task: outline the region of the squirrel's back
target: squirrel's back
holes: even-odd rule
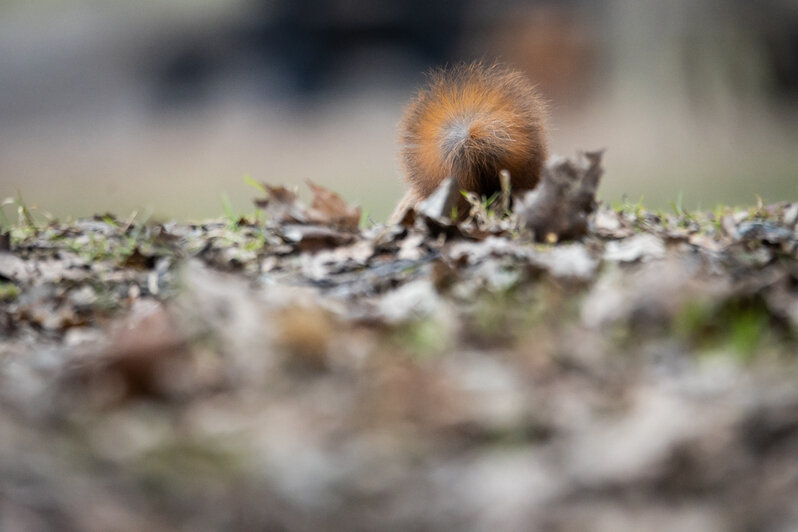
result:
[[[412,195],[419,200],[432,193],[442,181],[450,176],[456,178],[461,188],[487,196],[500,189],[499,172],[509,170],[513,190],[533,188],[537,183],[547,155],[545,128],[546,110],[544,101],[531,84],[521,73],[499,66],[484,66],[479,62],[434,72],[429,83],[408,106],[400,125],[403,164]]]

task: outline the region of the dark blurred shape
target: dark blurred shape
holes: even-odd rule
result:
[[[156,68],[157,94],[167,102],[184,101],[204,95],[208,87],[223,70],[237,63],[246,70],[245,77],[258,83],[277,77],[284,91],[295,97],[311,97],[330,87],[335,70],[360,53],[383,49],[394,49],[410,63],[425,65],[443,63],[453,58],[462,32],[464,17],[468,4],[467,0],[449,0],[440,2],[381,0],[369,2],[306,0],[286,0],[275,2],[255,0],[246,15],[214,35],[201,34],[172,49]]]
[[[331,2],[320,0],[286,0],[280,3],[273,20],[263,15],[256,18],[250,34],[253,38],[252,44],[266,53],[270,50],[276,52],[278,63],[292,82],[291,86],[302,93],[315,91],[324,85],[331,69],[359,50],[387,46],[399,49],[409,56],[418,58],[425,63],[440,63],[451,57],[462,27],[462,18],[467,2],[463,0],[432,2],[421,0],[381,0],[370,2]],[[264,7],[268,2],[258,2]]]
[[[794,3],[791,9],[784,3],[784,17],[776,17],[777,24],[770,28],[765,25],[763,34],[766,51],[773,68],[773,74],[774,88],[777,95],[783,98],[794,100],[798,97],[798,8]]]
[[[592,2],[585,0],[499,0],[488,3],[465,0],[426,1],[377,0],[370,3],[352,0],[252,0],[236,9],[233,5],[199,21],[189,16],[161,20],[144,29],[122,28],[123,32],[100,33],[105,14],[112,18],[112,8],[76,18],[97,18],[84,23],[86,42],[94,41],[87,53],[68,43],[41,64],[41,68],[64,70],[64,82],[55,84],[66,91],[91,81],[68,79],[69,65],[52,58],[77,56],[75,69],[91,70],[88,52],[110,62],[110,69],[133,82],[144,82],[159,108],[177,107],[241,89],[265,100],[277,96],[307,100],[324,96],[348,83],[358,85],[362,78],[376,85],[395,86],[403,80],[415,85],[420,73],[436,66],[475,59],[506,62],[527,72],[550,99],[569,106],[591,99],[602,82],[614,77],[644,78],[655,68],[673,69],[673,76],[683,83],[690,98],[698,101],[719,88],[741,94],[758,91],[755,96],[793,102],[798,95],[798,9],[792,1],[768,0],[755,4],[737,0],[640,5],[624,0]],[[21,72],[23,80],[43,72],[26,72],[24,56],[10,53],[9,64]],[[12,89],[20,82],[1,80]],[[15,78],[10,70],[3,77]]]
[[[159,102],[172,105],[194,100],[207,95],[209,80],[213,77],[218,66],[213,59],[213,52],[204,47],[199,43],[192,43],[172,50],[169,56],[157,69],[157,81]]]

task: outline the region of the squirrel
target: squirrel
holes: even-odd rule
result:
[[[405,211],[430,195],[448,177],[454,177],[461,189],[488,197],[501,189],[499,173],[503,170],[509,171],[511,188],[516,191],[534,188],[538,182],[548,153],[546,134],[546,104],[531,82],[519,72],[498,64],[488,65],[477,62],[433,71],[428,85],[419,91],[406,108],[399,127],[402,165],[409,189],[399,203],[390,219],[394,224],[400,220]],[[463,198],[460,214],[467,214],[467,204]]]

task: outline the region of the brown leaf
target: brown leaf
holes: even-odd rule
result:
[[[190,349],[188,338],[181,333],[162,305],[148,301],[137,303],[130,316],[116,323],[111,332],[108,346],[99,356],[95,364],[85,367],[76,368],[73,379],[85,379],[89,388],[97,388],[92,393],[98,392],[103,399],[111,402],[134,396],[168,397],[176,390],[173,383],[180,382],[181,376],[173,373],[181,370],[181,366],[187,366]]]
[[[317,307],[289,307],[281,311],[275,318],[275,327],[277,335],[277,345],[289,355],[288,363],[298,369],[319,370],[327,367],[329,351],[329,345],[337,329],[332,317],[329,313]]]
[[[603,152],[585,152],[576,159],[555,158],[546,166],[541,183],[534,189],[523,195],[516,204],[515,210],[521,222],[534,231],[536,240],[551,243],[566,239],[576,239],[585,235],[588,227],[588,217],[596,208],[596,190],[603,171],[601,161]]]
[[[152,255],[145,255],[137,245],[131,254],[126,257],[123,263],[124,267],[140,270],[147,270],[152,269],[155,265],[156,257]]]
[[[308,180],[307,184],[313,193],[314,197],[309,215],[312,222],[323,224],[329,224],[338,228],[348,230],[357,230],[361,219],[361,211],[359,207],[350,206],[337,194]]]
[[[416,215],[415,211],[411,208],[404,211],[398,219],[397,224],[401,226],[406,228],[410,228],[414,226],[416,219]]]
[[[339,231],[328,227],[316,225],[303,225],[294,224],[283,226],[282,231],[284,238],[290,243],[294,244],[299,251],[313,252],[323,249],[345,245],[352,243],[355,238],[352,234]]]
[[[283,186],[272,186],[265,184],[264,185],[269,195],[265,198],[259,198],[254,200],[256,207],[261,208],[266,216],[267,223],[275,225],[285,223],[306,223],[308,219],[306,207],[300,202],[295,192]]]

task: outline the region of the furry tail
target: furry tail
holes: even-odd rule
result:
[[[509,126],[498,119],[476,113],[472,109],[473,115],[464,117],[461,123],[455,122],[444,125],[441,133],[442,139],[440,150],[443,157],[444,166],[451,167],[453,175],[459,178],[461,184],[465,187],[477,184],[467,178],[474,178],[480,169],[488,170],[502,166],[503,162],[512,159],[514,155],[513,151],[516,147]]]
[[[431,84],[408,106],[401,125],[402,155],[408,181],[421,197],[428,195],[447,177],[454,176],[464,189],[487,195],[499,188],[499,171],[510,171],[512,187],[516,189],[533,188],[537,182],[547,152],[545,140],[545,105],[530,83],[519,73],[498,66],[486,67],[477,63],[431,74]]]

